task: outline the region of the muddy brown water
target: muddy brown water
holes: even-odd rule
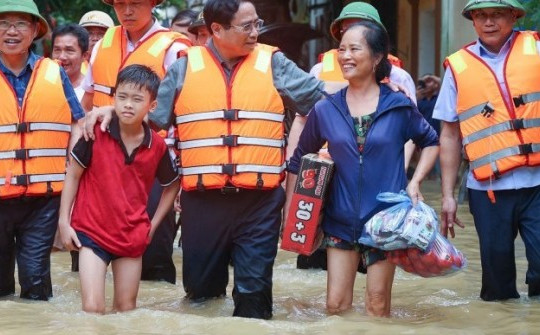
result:
[[[184,292],[181,283],[181,249],[175,248],[174,256],[178,271],[178,285],[155,282],[141,282],[137,310],[127,313],[98,316],[81,312],[79,281],[77,274],[71,273],[69,252],[55,252],[52,256],[52,267],[54,298],[47,302],[27,302],[15,297],[0,299],[0,334],[225,334],[237,335],[290,334],[520,334],[540,334],[540,300],[528,298],[524,278],[527,265],[523,245],[519,237],[516,241],[516,252],[518,275],[518,290],[523,298],[504,302],[483,302],[478,298],[481,276],[477,237],[467,205],[463,204],[459,209],[459,216],[466,225],[464,230],[459,230],[453,242],[468,257],[468,266],[464,271],[449,277],[424,279],[398,270],[393,289],[392,318],[386,319],[365,317],[363,298],[365,283],[365,275],[358,274],[355,286],[355,298],[352,311],[342,316],[328,316],[325,311],[326,272],[317,270],[297,270],[295,266],[296,254],[279,250],[274,269],[274,319],[267,321],[236,318],[231,317],[233,305],[229,287],[227,297],[197,304],[183,300]],[[438,212],[440,208],[440,193],[437,183],[429,181],[423,184],[423,191],[429,205],[433,206]],[[112,305],[112,274],[107,274],[107,304]]]

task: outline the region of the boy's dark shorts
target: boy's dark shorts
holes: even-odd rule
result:
[[[345,241],[340,238],[325,234],[321,247],[329,247],[336,248],[342,250],[350,250],[354,251],[359,252],[361,256],[360,263],[358,267],[358,271],[362,273],[367,273],[367,268],[372,265],[381,260],[385,260],[386,258],[385,251],[378,249],[358,243]]]
[[[88,236],[82,232],[76,231],[77,236],[82,246],[92,249],[92,251],[108,265],[109,265],[112,261],[122,257],[113,254],[105,250],[101,247]]]

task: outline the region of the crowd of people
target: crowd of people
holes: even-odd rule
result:
[[[310,74],[301,69],[274,46],[256,43],[262,24],[253,3],[246,0],[208,0],[202,12],[182,11],[171,21],[171,30],[160,25],[151,12],[164,0],[102,0],[114,8],[119,26],[105,13],[91,10],[79,22],[56,27],[52,33],[52,59],[40,57],[31,50],[32,42],[50,31],[33,0],[7,0],[0,7],[0,297],[15,294],[15,267],[17,263],[21,299],[46,300],[52,297],[50,254],[53,247],[72,252],[72,270],[79,271],[83,311],[105,314],[105,274],[110,263],[114,280],[113,311],[125,311],[135,309],[140,279],[176,282],[176,268],[172,258],[175,237],[181,225],[183,285],[187,298],[196,301],[225,296],[232,262],[234,316],[270,319],[273,311],[272,274],[284,214],[288,210],[303,155],[326,150],[336,164],[322,223],[324,238],[316,260],[304,259],[328,270],[327,312],[334,315],[352,308],[357,271],[366,273],[365,307],[369,316],[390,316],[395,267],[381,250],[358,243],[365,222],[389,205],[376,200],[377,193],[406,191],[413,203],[424,200],[420,185],[440,159],[442,193],[441,232],[455,237],[455,226],[464,227],[456,215],[457,205],[454,194],[459,165],[464,158],[470,163],[467,180],[469,204],[479,238],[482,273],[481,299],[488,301],[517,298],[514,241],[519,232],[525,244],[528,263],[526,278],[530,296],[540,295],[540,157],[540,39],[537,32],[513,30],[513,25],[526,12],[518,0],[469,1],[461,14],[472,23],[479,38],[446,58],[444,79],[425,74],[416,86],[398,58],[389,53],[389,36],[374,6],[357,0],[344,7],[329,29],[339,47],[324,53]],[[414,149],[420,154],[413,174],[407,179],[407,169]],[[284,130],[286,109],[296,114],[288,135]],[[173,208],[182,212],[178,223]]]

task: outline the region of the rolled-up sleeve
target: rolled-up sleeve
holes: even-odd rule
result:
[[[457,122],[458,120],[456,105],[457,101],[457,92],[454,78],[451,70],[447,69],[444,75],[443,80],[433,112],[432,117],[436,119],[448,122]]]
[[[301,69],[293,62],[287,58],[280,52],[275,52],[272,58],[273,81],[276,88],[283,100],[285,106],[294,112],[303,115],[307,115],[316,102],[321,98],[322,94],[321,92],[324,88],[324,84],[317,79]]]
[[[149,120],[161,129],[166,129],[171,125],[176,98],[183,86],[183,85],[187,63],[187,57],[182,57],[172,64],[169,68],[159,87],[157,98],[158,105],[155,111],[149,114]]]
[[[302,156],[309,153],[314,153],[319,151],[325,142],[321,135],[320,123],[318,113],[314,107],[309,114],[304,128],[300,136],[298,144],[288,164],[288,171],[292,173],[297,174],[299,170]]]

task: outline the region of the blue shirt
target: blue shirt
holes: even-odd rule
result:
[[[470,170],[467,176],[467,187],[472,189],[485,191],[490,189],[495,190],[504,190],[526,188],[540,185],[540,167],[520,167],[503,174],[500,179],[494,179],[491,181],[477,181]],[[492,69],[495,74],[504,97],[507,103],[513,104],[506,88],[504,72],[504,63],[510,51],[511,45],[516,35],[515,31],[509,38],[497,54],[489,51],[482,44],[480,40],[466,48],[470,51],[478,56]],[[452,72],[449,68],[445,73],[437,101],[433,113],[433,118],[448,122],[458,122],[457,109],[457,89]],[[537,41],[537,50],[540,55],[540,43]]]
[[[11,71],[0,61],[0,69],[3,73],[14,90],[16,94],[19,106],[22,107],[24,98],[28,84],[29,84],[36,62],[41,58],[35,54],[30,52],[26,65],[18,76]],[[83,110],[66,73],[62,67],[60,70],[61,78],[65,96],[70,108],[74,120],[79,120],[85,116],[84,110]]]
[[[376,213],[392,204],[378,202],[376,197],[379,192],[397,192],[406,188],[407,178],[404,166],[404,144],[410,139],[421,148],[438,145],[438,138],[435,131],[418,111],[413,102],[402,93],[394,92],[385,85],[380,85],[379,101],[364,142],[363,154],[361,160],[358,148],[357,137],[346,101],[346,88],[325,99],[318,102],[309,114],[297,147],[289,163],[288,170],[296,175],[299,171],[301,159],[305,154],[318,152],[325,142],[328,142],[328,150],[335,164],[334,174],[329,189],[329,195],[325,205],[322,226],[325,233],[354,243],[359,238],[366,221]]]

